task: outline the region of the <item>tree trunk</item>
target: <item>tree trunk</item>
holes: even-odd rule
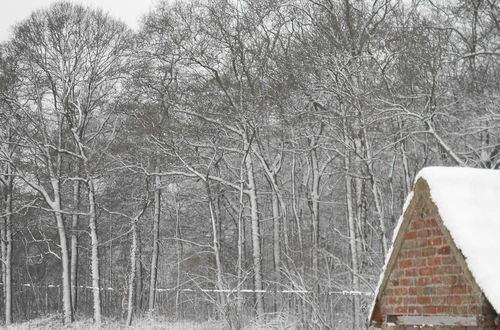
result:
[[[312,251],[313,273],[315,285],[314,286],[316,291],[319,290],[319,286],[317,285],[319,278],[319,263],[318,259],[319,247],[319,193],[320,177],[318,161],[317,156],[316,146],[315,142],[312,142],[312,148],[310,158],[311,156],[311,169],[312,177],[311,200],[312,222],[313,233],[312,231]]]
[[[2,264],[1,262],[2,270],[2,283],[4,284],[2,287],[2,297],[4,304],[5,307],[6,305],[6,285],[5,287],[6,279],[6,266],[7,268],[6,262],[7,258],[6,241],[7,243],[6,234],[6,219],[2,218],[0,229],[0,238],[1,254],[1,258]],[[4,198],[2,195],[2,200],[0,201],[4,202]],[[2,203],[2,208],[5,209],[3,205]]]
[[[360,255],[366,246],[363,233],[364,225],[366,222],[365,195],[365,186],[362,177],[364,175],[363,171],[365,155],[363,148],[363,143],[361,135],[366,139],[366,131],[361,134],[356,134],[353,139],[354,155],[354,159],[352,169],[349,170],[356,175],[352,179],[354,182],[355,210],[354,212],[355,216],[355,222],[357,233],[356,238],[357,250],[357,254]]]
[[[71,302],[71,293],[70,270],[70,264],[66,230],[63,217],[61,212],[62,208],[60,197],[60,185],[58,179],[51,179],[51,182],[54,193],[54,200],[52,203],[51,207],[53,211],[57,226],[60,242],[62,269],[62,280],[63,320],[66,325],[73,322],[73,316]]]
[[[298,240],[299,245],[298,250],[301,255],[301,260],[304,260],[303,255],[304,247],[303,249],[302,227],[298,209],[297,208],[297,202],[296,183],[296,179],[295,162],[296,164],[295,154],[292,155],[291,176],[291,192],[292,206],[295,222],[297,232]],[[292,236],[293,238],[293,233]]]
[[[78,224],[79,217],[77,213],[72,215],[71,249],[70,280],[72,289],[71,293],[72,301],[73,312],[76,312],[77,308],[78,276],[78,238],[77,234]],[[73,184],[73,206],[75,211],[78,212],[79,210],[80,196],[80,182],[76,179]]]
[[[94,188],[93,184],[92,179],[88,179],[88,184],[89,213],[89,222],[91,242],[91,272],[92,280],[93,302],[93,309],[94,321],[98,328],[101,324],[101,308],[100,285],[99,263],[99,259],[97,226],[97,222],[95,206],[95,201]]]
[[[397,121],[398,123],[398,131],[399,137],[401,141],[399,144],[400,149],[402,158],[403,170],[404,181],[405,185],[404,184],[405,192],[405,197],[409,194],[412,189],[412,183],[410,177],[410,170],[409,168],[406,147],[406,140],[403,139],[403,129],[404,127],[401,118],[398,117]]]
[[[217,220],[215,215],[209,182],[207,181],[205,182],[207,193],[208,199],[208,203],[210,215],[212,228],[213,244],[213,249],[215,257],[216,262],[217,284],[218,289],[221,291],[218,296],[219,296],[219,308],[220,318],[222,319],[224,315],[225,301],[225,295],[222,291],[224,288],[222,275],[223,273],[220,255],[220,251],[219,236],[217,228],[218,228]]]
[[[4,293],[5,323],[8,327],[12,322],[12,263],[11,265],[12,257],[12,230],[11,226],[12,212],[12,202],[13,180],[11,173],[11,169],[10,165],[7,165],[7,173],[5,189],[5,211],[4,228],[2,238],[3,242],[2,247],[3,266],[4,272],[3,277]]]
[[[345,178],[347,215],[349,235],[349,242],[351,262],[351,266],[353,291],[357,291],[359,286],[358,283],[359,282],[357,273],[358,265],[358,261],[355,225],[355,218],[353,208],[353,203],[352,180],[349,173],[350,169],[350,155],[348,149],[350,143],[347,134],[347,125],[344,123],[344,141],[347,148],[345,152],[345,158],[344,162],[345,170]],[[353,295],[353,329],[356,330],[360,329],[359,318],[359,299],[358,295]]]
[[[280,230],[281,230],[280,217],[279,202],[277,193],[273,188],[271,193],[272,201],[273,223],[273,249],[275,280],[278,285],[275,287],[278,289],[281,283],[281,261]],[[274,300],[275,304],[275,311],[278,312],[280,308],[279,304],[280,298],[276,291]]]
[[[262,283],[261,250],[260,243],[261,239],[260,234],[260,223],[258,213],[258,208],[256,188],[254,174],[253,163],[251,154],[248,154],[245,160],[247,173],[248,184],[249,192],[248,192],[250,204],[251,216],[252,239],[253,255],[254,281],[255,296],[257,309],[257,317],[260,318],[264,315],[263,287]]]
[[[274,268],[276,279],[279,283],[281,275],[281,239],[280,235],[281,225],[280,219],[281,219],[280,213],[278,195],[273,189],[271,193],[272,202],[273,224],[273,250],[274,264]]]
[[[132,219],[132,242],[130,250],[130,262],[131,268],[129,274],[128,293],[128,297],[126,325],[130,327],[132,323],[132,319],[134,308],[135,278],[136,272],[136,268],[137,236],[136,219]]]
[[[180,290],[182,285],[181,282],[181,275],[183,267],[182,266],[183,257],[184,253],[183,252],[182,233],[180,225],[180,210],[179,203],[177,199],[177,195],[175,195],[175,203],[176,219],[175,236],[177,244],[176,243],[177,251],[177,266],[176,287],[179,289],[176,291],[175,304],[175,316],[176,320],[179,320],[180,316],[179,310],[180,304],[179,305],[181,291]],[[182,315],[183,310],[181,310]]]
[[[137,277],[136,282],[137,280],[136,297],[136,313],[139,314],[142,312],[142,308],[143,288],[143,279],[142,266],[143,268],[142,259],[142,251],[141,234],[139,229],[137,232],[138,249],[137,266]]]
[[[148,312],[152,313],[154,309],[155,301],[156,290],[157,276],[158,256],[159,250],[159,228],[161,205],[161,193],[160,189],[161,179],[159,175],[155,175],[155,180],[154,206],[153,225],[153,246],[151,262],[150,283],[149,291]],[[159,172],[158,165],[154,171]]]
[[[238,233],[237,248],[238,253],[237,266],[237,304],[238,326],[241,326],[242,321],[243,303],[243,299],[241,291],[241,287],[243,284],[243,265],[244,251],[243,246],[244,242],[243,219],[243,212],[244,208],[243,201],[244,193],[243,162],[240,167],[240,178],[239,201],[239,209],[238,216],[237,229]]]
[[[71,303],[71,288],[70,277],[69,254],[66,233],[64,222],[62,215],[58,211],[54,211],[55,216],[59,235],[61,252],[62,270],[63,309],[63,319],[65,324],[70,324],[73,320],[72,308]]]

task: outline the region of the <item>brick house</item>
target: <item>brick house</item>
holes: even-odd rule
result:
[[[433,329],[500,329],[499,319],[500,303],[500,171],[460,168],[431,167],[422,170],[417,177],[413,190],[406,201],[403,213],[394,232],[393,244],[387,256],[385,265],[375,292],[375,297],[369,313],[369,325],[386,329],[412,329],[416,328]]]

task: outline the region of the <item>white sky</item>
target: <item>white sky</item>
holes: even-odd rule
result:
[[[71,2],[78,3],[94,7],[99,7],[108,12],[114,17],[123,21],[133,29],[137,29],[139,18],[150,10],[157,1],[153,0],[70,0]],[[17,23],[27,18],[34,10],[48,6],[56,0],[0,0],[0,42],[6,41],[9,37],[12,31],[12,26]]]

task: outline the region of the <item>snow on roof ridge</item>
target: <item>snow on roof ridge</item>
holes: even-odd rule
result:
[[[421,178],[425,180],[429,186],[431,197],[437,207],[444,224],[450,232],[457,246],[462,252],[469,268],[479,286],[496,311],[500,314],[500,263],[496,265],[489,262],[487,257],[477,256],[474,249],[474,245],[484,246],[482,250],[493,249],[488,255],[494,260],[494,256],[500,255],[500,170],[481,169],[458,167],[442,167],[434,166],[421,169],[415,179],[414,184]],[[386,270],[394,248],[393,244],[403,222],[405,212],[414,196],[412,190],[407,197],[397,224],[393,232],[392,243],[385,260],[374,294],[374,299],[370,307],[368,317],[370,322]],[[466,221],[465,227],[462,223],[464,218],[470,216],[470,209],[457,218],[455,213],[459,213],[469,206],[468,201],[472,201],[474,207],[477,203],[486,204],[494,208],[493,214],[489,209],[487,219],[478,221]],[[470,244],[470,237],[472,233],[485,231],[487,239],[481,238],[481,244]],[[474,228],[484,223],[492,222],[495,228]],[[494,193],[486,197],[483,203],[479,202],[489,193]],[[456,201],[457,196],[466,201]],[[490,267],[490,271],[482,271],[486,267]],[[469,227],[476,229],[470,232]],[[479,205],[478,210],[483,208]]]

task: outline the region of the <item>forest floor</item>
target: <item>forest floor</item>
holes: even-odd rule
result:
[[[219,321],[194,322],[190,321],[180,321],[172,322],[166,319],[156,318],[143,318],[134,320],[132,327],[125,326],[124,321],[109,320],[105,320],[101,328],[103,330],[127,329],[148,330],[225,330],[229,328],[225,322]],[[93,324],[91,319],[78,320],[67,326],[63,326],[60,315],[52,315],[50,316],[42,317],[28,321],[14,324],[6,329],[9,330],[26,330],[79,329],[86,330],[97,329]],[[268,320],[265,324],[261,323],[260,324],[252,323],[243,329],[247,330],[279,330],[283,329],[292,330],[297,329],[296,325],[292,322],[286,321],[280,318],[277,318],[272,320]],[[0,327],[3,325],[0,322]]]
[[[187,321],[168,322],[167,320],[151,319],[142,318],[134,321],[131,327],[125,326],[124,322],[108,320],[103,321],[103,325],[100,329],[106,330],[127,329],[148,330],[146,329],[159,330],[216,330],[227,329],[225,323],[217,321],[209,321],[200,323]],[[78,320],[67,326],[62,325],[60,316],[47,316],[20,323],[17,323],[7,328],[9,330],[34,330],[71,329],[86,330],[97,329],[93,324],[91,319]]]

